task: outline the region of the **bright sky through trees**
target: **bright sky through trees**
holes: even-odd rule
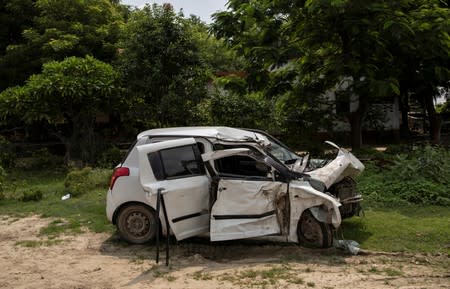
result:
[[[219,10],[225,10],[225,5],[228,0],[122,0],[121,3],[123,4],[141,7],[147,3],[151,4],[155,3],[159,4],[166,3],[171,3],[173,6],[175,11],[178,12],[181,8],[186,17],[192,14],[199,16],[204,22],[211,23],[211,14]]]

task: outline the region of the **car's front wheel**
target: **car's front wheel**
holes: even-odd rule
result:
[[[142,244],[148,242],[154,238],[156,233],[157,228],[156,215],[154,211],[147,207],[143,205],[134,204],[125,207],[121,209],[118,215],[117,223],[117,228],[121,238],[129,243],[136,244]]]
[[[319,221],[315,218],[309,209],[303,212],[298,224],[297,230],[297,234],[298,238],[300,244],[307,247],[320,248],[328,248],[332,246],[333,238],[333,231],[330,225]]]

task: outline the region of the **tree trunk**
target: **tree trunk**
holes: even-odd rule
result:
[[[436,112],[433,100],[433,98],[432,94],[428,93],[424,96],[425,107],[428,114],[428,117],[430,125],[430,139],[432,143],[436,144],[440,144],[441,140],[441,133],[442,117]]]
[[[358,110],[350,113],[348,117],[349,122],[351,127],[351,146],[353,150],[358,149],[360,149],[362,145],[362,118],[360,115],[360,111]]]
[[[355,111],[349,113],[347,117],[349,121],[351,128],[351,145],[353,150],[356,149],[360,149],[362,145],[362,127],[363,119],[367,110],[368,103],[366,98],[359,96],[358,103],[358,109]]]

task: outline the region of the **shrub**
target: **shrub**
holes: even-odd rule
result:
[[[74,197],[80,196],[93,190],[97,188],[107,188],[110,176],[110,170],[94,169],[88,167],[84,167],[86,168],[73,170],[68,173],[65,179],[64,183],[65,189],[65,193],[70,193]]]
[[[74,197],[79,196],[85,193],[90,190],[92,186],[90,180],[90,175],[93,169],[89,167],[84,167],[86,168],[73,170],[68,173],[65,179],[64,184],[66,193],[70,193]]]
[[[5,185],[6,173],[2,166],[0,166],[0,200],[4,200],[5,198],[4,194],[3,193],[4,187]]]
[[[41,200],[43,196],[42,191],[33,189],[30,189],[23,192],[22,193],[19,198],[19,201],[25,202],[34,201],[39,201]]]
[[[422,147],[418,146],[411,146],[409,150],[403,148],[398,148],[390,151],[396,155],[389,155],[389,149],[385,160],[378,160],[366,163],[366,170],[359,179],[359,187],[367,199],[388,205],[390,204],[394,205],[405,202],[417,204],[438,205],[446,206],[450,205],[450,152],[448,149],[427,145]]]
[[[16,157],[13,146],[11,144],[7,139],[0,135],[0,166],[8,168],[13,166],[15,162],[16,158]]]
[[[33,152],[32,156],[34,160],[34,163],[33,168],[37,169],[59,167],[63,165],[63,159],[61,156],[57,156],[50,153],[47,148],[42,148],[38,150]]]
[[[110,168],[114,167],[122,161],[123,155],[119,148],[115,147],[113,147],[103,152],[99,160],[98,161],[98,165],[103,168]]]
[[[47,148],[40,148],[39,150],[33,151],[31,157],[23,158],[19,159],[16,165],[17,168],[22,169],[29,170],[33,170],[49,168],[59,168],[63,166],[64,162],[63,157],[51,154]]]

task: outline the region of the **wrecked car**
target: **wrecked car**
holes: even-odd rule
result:
[[[116,226],[121,237],[129,243],[140,244],[150,241],[160,232],[164,235],[173,234],[178,241],[194,236],[208,235],[211,241],[220,241],[267,236],[276,241],[298,242],[312,247],[331,247],[333,240],[333,231],[340,226],[342,218],[351,216],[357,213],[361,197],[355,189],[353,178],[363,171],[364,165],[349,152],[331,143],[338,151],[337,157],[316,167],[312,166],[308,156],[300,157],[274,138],[264,132],[224,127],[184,127],[149,130],[140,133],[121,164],[115,168],[107,195],[107,217]],[[163,201],[164,213],[160,211],[160,197]]]

